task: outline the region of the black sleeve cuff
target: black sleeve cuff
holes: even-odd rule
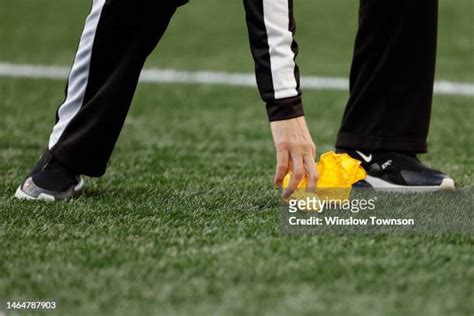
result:
[[[296,96],[296,97],[274,100],[267,102],[266,108],[268,116],[270,122],[284,120],[304,116],[302,101],[300,96]]]
[[[176,3],[177,7],[181,6],[189,2],[189,0],[176,0]]]

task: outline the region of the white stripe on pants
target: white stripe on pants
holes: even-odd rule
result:
[[[49,150],[56,145],[67,126],[78,112],[82,106],[88,82],[90,69],[92,51],[97,29],[105,2],[105,0],[94,0],[90,14],[87,18],[80,42],[78,50],[76,54],[72,69],[69,76],[66,100],[60,107],[58,111],[59,120],[53,129],[49,142]]]

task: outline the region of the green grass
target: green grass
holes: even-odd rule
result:
[[[200,0],[192,0],[189,4],[179,9],[169,28],[167,35],[160,45],[159,54],[155,53],[150,59],[148,65],[167,68],[216,70],[240,72],[253,72],[253,66],[249,53],[242,1]],[[0,53],[0,60],[23,63],[70,64],[81,32],[85,16],[90,8],[90,2],[78,0],[59,1],[55,0],[2,0],[0,7],[0,38],[3,44]],[[299,61],[303,75],[318,75],[347,76],[351,59],[354,37],[357,25],[357,1],[345,0],[299,0],[295,7],[298,24],[297,36],[301,49]],[[474,0],[458,0],[454,2],[442,0],[440,4],[438,79],[474,81],[474,59],[472,55],[474,48],[474,24],[472,20],[474,12]]]
[[[49,204],[17,202],[10,197],[45,145],[54,120],[54,110],[63,97],[63,81],[0,79],[0,300],[57,300],[57,314],[91,315],[201,314],[230,315],[472,315],[474,274],[473,236],[463,234],[340,236],[289,236],[281,233],[277,193],[272,190],[271,182],[274,166],[274,153],[263,107],[255,89],[183,85],[141,85],[106,176],[99,179],[87,179],[87,190],[82,198],[72,203]],[[149,65],[186,69],[207,69],[251,72],[251,67],[239,2],[222,5],[210,0],[197,0],[180,11],[157,55],[150,60]],[[78,1],[1,0],[0,9],[0,38],[2,42],[0,61],[54,64],[69,64],[87,5]],[[300,21],[300,41],[307,49],[302,52],[303,71],[308,74],[345,75],[350,59],[356,5],[350,1],[324,0],[317,5],[302,0],[298,10]],[[463,191],[474,185],[473,97],[436,96],[429,142],[431,151],[423,160],[453,176]],[[472,1],[441,2],[442,9],[439,77],[454,80],[473,80],[472,39]],[[305,97],[307,115],[320,152],[332,149],[347,93],[306,91]],[[432,195],[393,199],[394,206],[407,207],[414,203],[423,208],[439,202],[439,212],[452,212],[453,205]],[[464,196],[455,206],[471,211],[473,198]],[[224,41],[223,34],[235,30],[235,41]],[[207,36],[216,39],[211,48],[205,45]],[[215,12],[212,24],[207,22],[207,11]],[[190,34],[189,29],[198,29],[202,36]],[[215,28],[219,20],[226,21],[220,29]],[[219,13],[225,9],[232,13],[227,16]]]
[[[263,111],[254,90],[185,86],[141,86],[106,177],[89,181],[85,196],[71,204],[42,204],[18,202],[10,198],[19,182],[39,153],[50,130],[54,105],[60,98],[62,83],[1,79],[2,95],[8,96],[2,107],[0,142],[3,180],[0,184],[0,254],[0,291],[2,297],[11,299],[50,298],[59,301],[59,313],[144,314],[155,312],[178,314],[312,314],[316,312],[343,314],[349,307],[354,315],[379,314],[467,314],[473,307],[469,299],[474,279],[472,249],[474,238],[460,235],[438,236],[284,236],[279,229],[279,211],[276,193],[270,188],[273,165],[273,150]],[[457,115],[472,113],[472,106],[462,98],[438,98],[431,140],[437,140],[452,132],[454,136],[445,140],[448,150],[436,147],[426,160],[449,172],[464,186],[472,185],[472,125],[458,121]],[[322,150],[330,149],[335,133],[344,93],[307,93],[306,97],[334,107],[311,107],[309,117],[320,117],[321,124],[311,124]],[[430,204],[430,199],[414,199],[424,207]],[[450,212],[451,206],[441,203],[440,212]],[[29,112],[25,120],[18,119]]]

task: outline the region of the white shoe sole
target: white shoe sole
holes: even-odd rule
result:
[[[417,192],[421,193],[425,192],[448,191],[452,191],[456,189],[454,180],[451,178],[445,178],[439,186],[407,186],[397,185],[372,176],[368,176],[365,180],[367,183],[371,185],[374,190],[379,191],[385,191],[399,193],[404,193]]]
[[[14,196],[16,199],[23,200],[27,200],[52,201],[56,201],[55,197],[51,195],[43,193],[38,196],[39,197],[34,197],[25,193],[21,188],[22,186],[21,184],[17,189]],[[85,182],[81,176],[79,183],[75,186],[74,190],[75,194],[83,190]]]

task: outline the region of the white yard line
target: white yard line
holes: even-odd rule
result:
[[[142,72],[140,80],[143,82],[154,83],[168,83],[191,84],[213,85],[240,86],[254,87],[256,85],[254,76],[253,74],[204,71],[185,71],[169,69],[146,69]],[[0,77],[26,78],[39,79],[67,79],[69,71],[69,67],[59,66],[36,65],[24,64],[0,63]],[[348,88],[348,82],[346,78],[332,77],[307,76],[302,78],[302,88],[308,90],[341,90],[346,91]],[[463,82],[437,81],[434,89],[436,94],[467,96],[474,96],[474,83]]]

